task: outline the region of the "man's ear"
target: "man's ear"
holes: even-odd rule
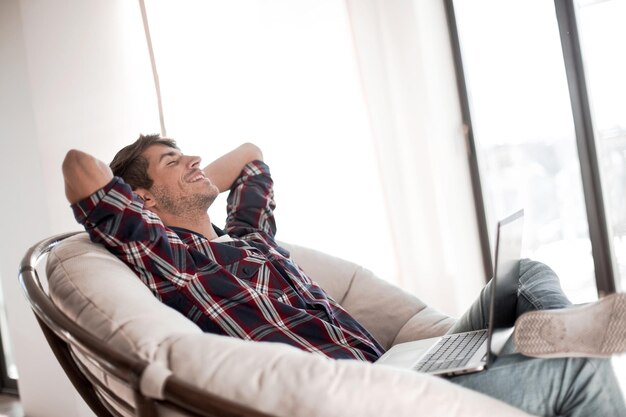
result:
[[[144,207],[150,209],[150,208],[155,206],[156,205],[156,201],[152,193],[144,188],[137,188],[134,192],[144,200]]]

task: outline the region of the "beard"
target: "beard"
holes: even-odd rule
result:
[[[207,190],[206,192],[187,195],[171,196],[164,188],[154,185],[151,190],[152,193],[160,210],[182,218],[194,219],[200,213],[205,213],[214,201],[219,193],[216,189]]]

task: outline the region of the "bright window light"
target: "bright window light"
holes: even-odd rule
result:
[[[352,45],[348,18],[344,3],[336,0],[268,1],[247,0],[234,2],[179,1],[175,2],[147,1],[146,5],[160,81],[167,134],[178,141],[184,152],[203,156],[205,163],[244,142],[250,141],[261,147],[274,176],[277,207],[278,239],[314,248],[362,264],[386,280],[394,281],[397,269],[393,253],[375,155]],[[225,195],[210,211],[212,222],[223,226]]]

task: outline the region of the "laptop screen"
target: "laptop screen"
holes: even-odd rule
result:
[[[519,277],[519,263],[521,255],[524,211],[522,209],[500,221],[497,228],[494,277],[492,287],[495,291],[491,299],[489,323],[491,335],[494,330],[511,327],[515,324],[518,285]]]

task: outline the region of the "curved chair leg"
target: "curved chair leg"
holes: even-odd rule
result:
[[[110,412],[102,403],[99,397],[98,397],[92,384],[80,371],[76,365],[67,344],[55,334],[37,317],[36,318],[53,352],[68,377],[75,388],[91,409],[98,417],[117,417]]]

